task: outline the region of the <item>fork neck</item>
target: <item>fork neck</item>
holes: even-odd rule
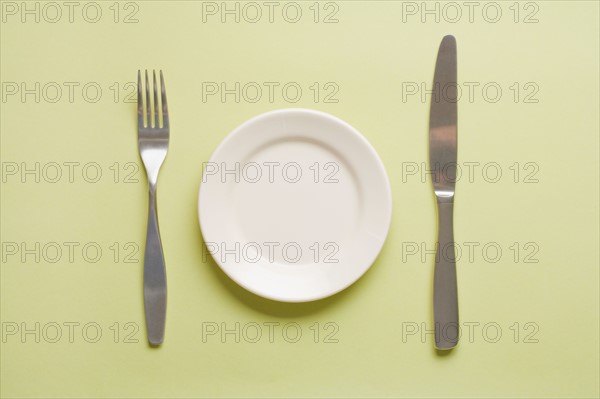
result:
[[[157,186],[156,181],[153,181],[149,179],[148,182],[149,195],[151,199],[156,199]]]

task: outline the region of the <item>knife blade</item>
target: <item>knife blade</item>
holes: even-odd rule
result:
[[[456,40],[453,36],[449,35],[443,38],[439,48],[435,69],[433,93],[431,102],[429,128],[429,159],[438,213],[438,238],[434,274],[433,301],[435,336],[435,348],[442,350],[452,349],[457,345],[459,336],[458,313],[457,283],[453,229],[453,210],[456,178],[457,156],[457,60]]]

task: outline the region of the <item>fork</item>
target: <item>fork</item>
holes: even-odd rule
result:
[[[147,233],[144,260],[144,299],[147,334],[150,345],[158,346],[163,342],[166,316],[166,300],[167,296],[165,263],[158,223],[157,208],[157,181],[160,168],[166,156],[169,142],[169,121],[164,81],[162,71],[160,71],[160,106],[158,99],[156,74],[153,70],[153,99],[150,95],[150,85],[147,69],[145,73],[145,98],[142,86],[141,73],[138,69],[137,93],[138,97],[137,107],[138,119],[138,142],[140,154],[147,174],[149,193]]]

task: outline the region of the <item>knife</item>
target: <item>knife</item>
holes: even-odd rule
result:
[[[453,234],[453,210],[455,189],[457,160],[457,66],[456,41],[453,36],[449,35],[443,38],[439,48],[436,64],[430,112],[429,131],[429,159],[432,172],[433,187],[436,198],[438,214],[438,241],[434,273],[434,288],[433,299],[435,338],[435,348],[442,350],[455,348],[459,337],[457,284],[454,241]]]

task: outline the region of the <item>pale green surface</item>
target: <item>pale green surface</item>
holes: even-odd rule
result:
[[[339,2],[338,24],[312,23],[311,2],[302,2],[303,18],[298,24],[287,23],[277,13],[275,23],[220,23],[215,16],[202,24],[201,2],[139,1],[138,24],[112,23],[111,2],[101,3],[104,17],[96,24],[86,23],[77,12],[74,23],[21,22],[11,15],[1,27],[1,82],[82,82],[98,82],[104,91],[100,101],[91,105],[77,91],[73,104],[64,98],[55,104],[11,97],[1,104],[2,163],[98,162],[104,175],[98,184],[86,183],[78,173],[73,183],[22,182],[10,175],[2,186],[2,243],[98,242],[104,251],[99,263],[86,263],[77,251],[71,264],[66,253],[56,264],[10,255],[1,267],[1,317],[4,332],[13,324],[81,323],[71,344],[65,326],[59,343],[35,342],[35,336],[4,336],[1,348],[1,393],[3,397],[203,397],[280,396],[519,397],[599,397],[598,215],[598,2],[538,2],[537,24],[513,23],[512,2],[501,2],[504,17],[496,24],[487,23],[476,11],[475,21],[421,23],[416,16],[403,23],[401,2]],[[364,134],[378,152],[387,168],[393,191],[393,219],[387,242],[374,267],[348,291],[316,303],[289,305],[262,300],[235,285],[212,262],[202,263],[202,240],[197,221],[197,196],[202,164],[228,132],[251,116],[273,109],[294,106],[320,109],[346,120]],[[410,176],[402,183],[402,162],[426,162],[429,101],[402,100],[402,82],[425,82],[430,90],[437,47],[444,33],[458,37],[460,82],[498,82],[504,93],[497,103],[484,102],[479,89],[473,102],[463,98],[459,105],[459,162],[497,162],[502,168],[502,181],[491,185],[478,174],[457,184],[455,240],[481,243],[473,261],[458,262],[461,321],[481,323],[471,344],[466,337],[452,354],[437,357],[429,335],[424,343],[418,334],[402,340],[402,322],[431,325],[432,255],[422,262],[417,254],[402,261],[404,242],[417,242],[433,249],[436,225],[430,182]],[[172,137],[168,157],[160,178],[159,212],[167,263],[169,292],[166,343],[158,350],[146,347],[141,290],[142,263],[114,263],[111,242],[144,244],[146,216],[146,186],[144,174],[138,171],[139,184],[113,183],[111,164],[138,161],[134,104],[114,103],[109,85],[133,81],[138,67],[164,69],[172,121]],[[277,96],[274,102],[201,101],[201,82],[299,82],[305,93],[294,105]],[[298,343],[286,343],[279,327],[271,344],[266,326],[260,343],[234,342],[234,336],[202,338],[202,322],[234,323],[298,322],[304,334]],[[338,104],[315,103],[309,87],[314,82],[339,84]],[[514,183],[510,164],[539,164],[538,184]],[[513,242],[538,244],[537,263],[515,262],[509,248]],[[536,82],[538,103],[513,102],[512,83]],[[87,343],[81,336],[81,325],[96,321],[104,331],[99,343]],[[498,242],[504,253],[497,263],[485,262],[480,249],[487,242]],[[480,326],[495,321],[503,330],[498,343],[485,342]],[[138,324],[137,343],[123,343],[123,324]],[[337,323],[337,343],[323,343],[325,322]],[[524,343],[526,322],[538,325],[537,343]],[[320,343],[314,343],[310,325],[321,323]],[[121,323],[120,343],[113,343],[112,323]],[[511,325],[520,322],[519,343],[515,343]]]

